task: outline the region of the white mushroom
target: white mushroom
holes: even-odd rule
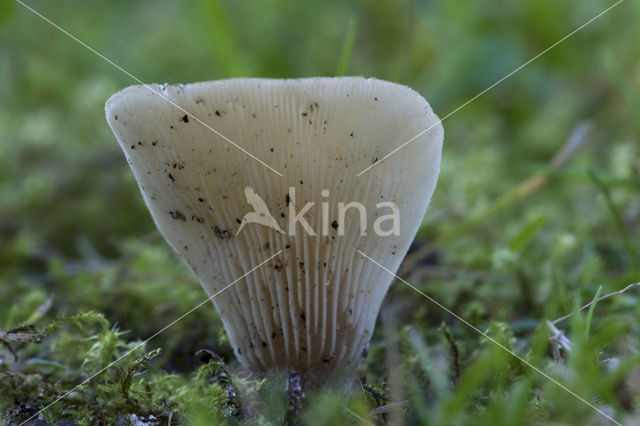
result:
[[[321,382],[346,369],[355,369],[369,341],[381,303],[393,278],[356,251],[360,250],[393,271],[397,270],[419,226],[437,183],[444,129],[424,98],[408,87],[374,79],[349,77],[290,80],[237,79],[173,86],[133,86],[116,93],[106,103],[106,115],[134,173],[146,203],[160,232],[196,275],[210,296],[276,252],[283,252],[213,299],[239,361],[256,371],[298,371],[307,382]],[[360,176],[356,175],[420,132],[420,136]]]

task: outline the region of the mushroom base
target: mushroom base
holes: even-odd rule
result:
[[[289,389],[294,382],[299,383],[302,391],[306,393],[320,388],[331,388],[337,391],[347,394],[351,393],[357,386],[357,381],[354,374],[359,366],[359,362],[351,368],[345,368],[328,371],[299,371],[294,369],[288,370],[277,368],[265,371],[256,371],[246,366],[242,365],[237,372],[243,376],[250,376],[257,379],[268,379],[273,386],[277,389]]]

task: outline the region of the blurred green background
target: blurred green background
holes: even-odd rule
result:
[[[445,143],[440,181],[412,253],[401,270],[414,284],[615,418],[639,422],[640,375],[637,370],[640,327],[637,290],[631,289],[557,324],[573,343],[572,351],[555,357],[545,320],[557,318],[588,302],[639,280],[640,160],[640,1],[627,0],[443,122]],[[111,94],[136,82],[13,0],[0,0],[0,331],[47,335],[38,343],[25,343],[0,334],[0,422],[18,423],[104,365],[201,301],[205,294],[155,231],[132,175],[104,117],[104,103]],[[614,3],[602,0],[524,0],[501,2],[485,0],[379,1],[91,1],[25,1],[39,12],[144,82],[177,83],[247,76],[281,78],[342,75],[370,76],[405,84],[420,92],[441,118]],[[605,417],[506,354],[404,285],[395,283],[387,297],[368,357],[358,373],[361,380],[390,398],[389,402],[364,389],[347,398],[331,391],[309,394],[300,414],[288,409],[285,396],[275,402],[264,396],[270,384],[237,378],[233,390],[243,389],[251,402],[232,402],[218,362],[206,364],[193,354],[200,348],[212,349],[233,366],[232,353],[213,307],[203,307],[146,345],[146,351],[160,346],[164,351],[147,366],[143,347],[112,372],[101,375],[70,402],[65,400],[46,412],[48,422],[66,418],[90,425],[139,419],[206,424],[211,421],[280,423],[294,421],[322,424],[373,422],[447,424],[605,423]],[[565,157],[565,142],[572,141],[578,148]],[[130,394],[121,385],[131,371]]]

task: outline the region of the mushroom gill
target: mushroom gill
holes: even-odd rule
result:
[[[393,278],[356,251],[360,250],[396,272],[420,224],[435,187],[440,165],[443,129],[427,102],[409,87],[373,79],[346,77],[290,80],[236,79],[181,85],[132,86],[113,95],[106,104],[107,120],[127,158],[158,229],[198,278],[210,296],[270,256],[280,254],[213,299],[238,359],[254,371],[298,371],[308,382],[319,383],[346,369],[355,369],[371,337],[381,303]],[[361,175],[356,175],[417,134],[421,136]]]

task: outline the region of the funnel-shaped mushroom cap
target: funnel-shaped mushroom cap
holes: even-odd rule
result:
[[[344,368],[355,368],[370,339],[380,305],[393,277],[357,252],[361,250],[392,271],[397,270],[419,226],[436,185],[443,137],[442,127],[426,101],[417,92],[398,84],[358,77],[289,80],[237,79],[173,86],[132,86],[112,96],[106,104],[106,115],[134,173],[146,203],[160,232],[196,275],[211,296],[275,253],[282,252],[213,299],[239,360],[254,370],[297,370],[309,381],[321,381]],[[356,175],[417,134],[416,139],[364,173]]]

